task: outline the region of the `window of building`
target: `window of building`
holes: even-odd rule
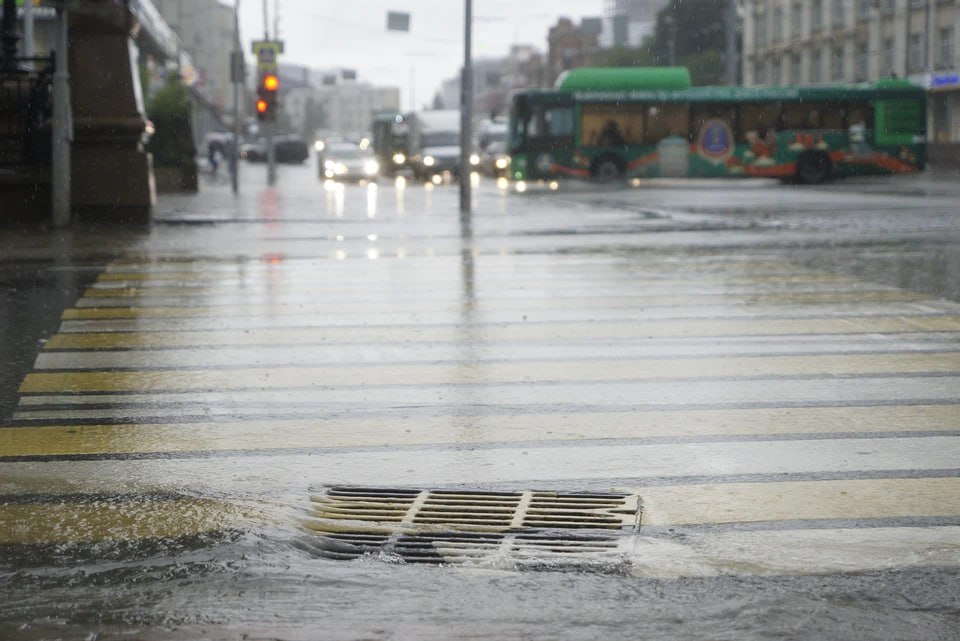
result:
[[[835,81],[843,80],[845,75],[845,69],[844,52],[842,46],[834,46],[832,53],[832,79]]]
[[[870,17],[871,10],[873,6],[874,0],[857,0],[857,15],[859,19],[866,19]]]
[[[782,8],[778,6],[775,8],[773,16],[773,34],[774,42],[782,42],[783,38],[783,13]]]
[[[953,68],[955,57],[954,32],[953,27],[940,28],[939,39],[938,57],[937,66],[941,69]]]
[[[811,66],[810,79],[812,83],[818,84],[823,82],[822,65],[822,53],[820,49],[817,49],[812,52],[811,61]]]
[[[791,57],[791,84],[803,84],[804,81],[802,77],[802,58],[800,54],[793,54]]]
[[[761,62],[756,65],[755,69],[754,80],[754,84],[763,85],[767,83],[767,68],[765,62]]]
[[[880,76],[892,76],[895,71],[895,43],[893,38],[885,38],[883,45],[882,67],[880,71]]]
[[[909,37],[908,56],[908,65],[911,72],[921,71],[923,68],[923,39],[921,34],[917,33],[911,33]]]
[[[811,33],[818,33],[822,30],[823,24],[823,0],[813,0],[811,6]]]
[[[791,17],[792,24],[791,33],[793,37],[797,38],[802,35],[803,19],[803,5],[800,3],[793,3]]]
[[[879,4],[881,11],[884,15],[890,15],[895,13],[896,5],[896,0],[881,0]],[[914,2],[916,1],[912,0]],[[925,2],[927,1],[923,0]]]
[[[869,51],[867,43],[861,43],[858,47],[857,51],[855,69],[855,78],[859,81],[867,80],[869,67]]]
[[[845,4],[847,0],[833,0],[833,5],[832,22],[834,28],[841,28],[845,26],[846,12]]]
[[[754,18],[755,30],[755,39],[758,45],[765,46],[768,44],[767,15],[766,13],[757,13]]]

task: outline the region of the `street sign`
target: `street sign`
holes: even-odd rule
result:
[[[387,16],[387,31],[401,31],[408,32],[410,29],[410,14],[401,12],[388,11]]]
[[[278,63],[279,54],[283,53],[284,47],[282,41],[254,41],[252,44],[252,52],[256,57],[258,70],[262,72],[269,71],[276,71]]]

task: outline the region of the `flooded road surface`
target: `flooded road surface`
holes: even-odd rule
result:
[[[27,360],[0,434],[0,639],[917,639],[957,639],[960,622],[960,223],[956,186],[930,176],[799,189],[764,182],[658,183],[605,191],[581,186],[533,186],[522,194],[482,181],[469,226],[459,221],[456,187],[385,182],[377,186],[320,184],[309,167],[283,167],[275,190],[250,168],[239,201],[217,185],[198,195],[162,198],[155,226],[141,232],[76,232],[58,244],[37,233],[13,232],[4,239],[4,269],[19,271],[57,256],[83,266],[85,276],[38,298],[59,308],[59,323],[39,331],[27,314],[4,315],[5,330]],[[18,276],[6,291],[22,296],[30,278]]]

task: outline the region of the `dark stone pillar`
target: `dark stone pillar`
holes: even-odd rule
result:
[[[19,71],[19,66],[17,62],[18,43],[20,36],[17,30],[17,17],[16,4],[15,0],[3,0],[2,27],[2,33],[0,33],[0,38],[2,38],[2,58],[0,58],[0,70],[6,72]]]
[[[74,129],[71,164],[73,210],[81,220],[96,222],[144,224],[149,222],[155,196],[150,157],[144,150],[146,119],[139,83],[138,54],[131,37],[138,26],[133,15],[126,6],[106,0],[88,0],[73,5],[69,33],[71,95]]]

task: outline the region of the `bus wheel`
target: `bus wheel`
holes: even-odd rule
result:
[[[800,183],[810,185],[820,184],[830,179],[832,172],[832,164],[830,159],[825,153],[812,151],[809,151],[802,154],[798,160],[796,177]]]
[[[594,164],[592,170],[592,174],[595,179],[602,182],[609,182],[623,178],[623,169],[622,164],[617,157],[606,156],[598,159]]]

